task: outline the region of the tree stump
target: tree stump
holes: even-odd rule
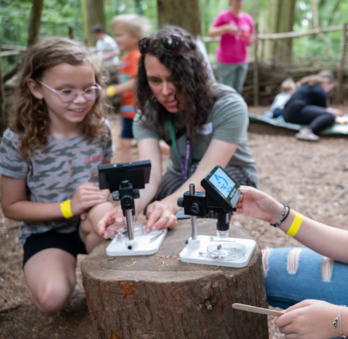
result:
[[[169,231],[158,253],[150,256],[118,257],[108,257],[105,250],[109,241],[102,242],[82,263],[81,268],[87,301],[94,327],[100,339],[178,339],[185,338],[194,339],[251,338],[268,339],[268,325],[266,316],[232,309],[232,303],[240,303],[268,308],[261,263],[261,251],[257,245],[248,266],[243,268],[234,268],[206,265],[188,264],[180,261],[179,255],[191,233],[190,220],[179,221],[177,228]],[[216,236],[216,221],[211,219],[197,219],[198,234]],[[231,226],[229,236],[239,238],[252,238],[238,228]]]

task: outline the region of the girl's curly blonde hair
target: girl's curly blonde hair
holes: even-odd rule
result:
[[[40,42],[32,46],[26,53],[19,78],[18,85],[16,90],[13,111],[15,119],[10,125],[10,129],[20,134],[21,138],[21,143],[19,149],[24,159],[28,160],[36,148],[41,148],[47,144],[47,137],[49,134],[49,118],[47,108],[44,100],[40,100],[34,97],[27,86],[27,82],[30,78],[37,81],[42,78],[45,71],[59,64],[64,63],[71,65],[80,65],[84,63],[90,63],[94,70],[96,83],[102,86],[101,69],[93,61],[88,51],[84,46],[77,42],[66,38],[51,38]],[[85,118],[82,122],[82,130],[88,140],[96,138],[100,139],[106,136],[107,132],[105,124],[103,120],[104,116],[102,104],[99,96]]]

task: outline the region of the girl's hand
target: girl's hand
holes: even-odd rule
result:
[[[252,217],[257,218],[270,223],[277,223],[282,215],[283,209],[283,205],[278,202],[267,194],[252,187],[246,186],[241,186],[240,190],[242,194],[236,205],[236,214],[241,214]]]
[[[79,215],[86,211],[92,207],[99,204],[107,201],[106,194],[97,187],[92,183],[85,183],[77,188],[71,201],[71,210],[74,215]]]
[[[322,301],[314,300],[305,300],[287,309],[285,314],[276,319],[275,324],[279,327],[279,331],[285,334],[285,339],[324,339],[335,338],[337,337],[332,324],[334,320],[337,316],[339,311],[339,306]],[[339,325],[336,329],[339,334]]]
[[[174,228],[177,224],[177,218],[174,213],[170,205],[167,205],[161,201],[156,201],[149,205],[146,213],[148,220],[146,224],[145,231],[148,233],[155,230],[166,228]]]
[[[108,239],[109,238],[106,232],[106,229],[110,226],[116,222],[116,223],[120,223],[125,221],[126,219],[123,214],[123,212],[121,208],[121,206],[117,206],[111,211],[105,214],[102,219],[98,222],[98,226],[99,234],[106,239]],[[135,210],[135,220],[137,220],[137,213]]]

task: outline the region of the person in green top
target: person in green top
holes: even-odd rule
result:
[[[189,190],[189,184],[194,183],[197,191],[204,191],[200,184],[203,177],[218,163],[240,184],[256,187],[258,180],[256,167],[247,142],[248,115],[247,106],[244,100],[233,88],[212,82],[209,77],[206,65],[190,34],[181,28],[174,26],[166,26],[150,37],[144,38],[139,42],[140,57],[137,83],[138,113],[134,121],[133,132],[138,145],[140,160],[150,159],[152,165],[150,182],[136,201],[136,216],[146,209],[147,220],[146,231],[174,227],[177,223],[176,213],[181,209],[177,204],[178,197],[182,197],[184,192]],[[100,233],[106,237],[105,230],[111,223],[123,221],[122,210],[118,207],[102,218],[98,224]],[[159,143],[161,139],[171,145],[166,174],[162,175],[163,171]]]

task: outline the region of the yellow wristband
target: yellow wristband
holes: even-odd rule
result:
[[[111,97],[115,96],[116,92],[114,87],[115,86],[111,85],[107,87],[106,92],[107,96],[110,97]]]
[[[294,237],[297,233],[302,223],[303,219],[303,215],[299,213],[296,212],[296,214],[292,224],[286,234],[292,237]]]
[[[60,204],[61,211],[64,217],[68,219],[69,218],[73,217],[73,214],[71,210],[71,206],[70,204],[71,200],[66,200]]]

